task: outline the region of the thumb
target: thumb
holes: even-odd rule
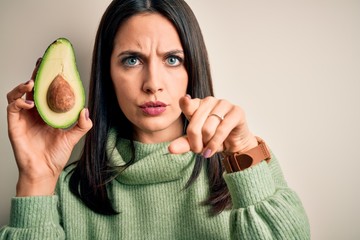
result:
[[[69,140],[72,145],[73,145],[77,144],[82,137],[92,128],[93,124],[90,118],[89,117],[89,112],[87,108],[84,108],[80,113],[80,115],[77,124],[71,129],[66,133]]]
[[[168,148],[169,152],[173,154],[180,154],[185,153],[191,150],[190,147],[189,142],[187,136],[183,136],[176,139],[171,142]]]

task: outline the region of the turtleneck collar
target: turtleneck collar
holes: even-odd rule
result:
[[[116,180],[124,184],[132,185],[141,184],[151,184],[172,181],[182,178],[186,170],[190,168],[192,169],[195,161],[195,155],[193,152],[189,152],[182,154],[170,154],[168,151],[169,142],[165,142],[152,144],[147,144],[135,141],[134,140],[135,156],[134,163],[116,177]],[[118,138],[116,130],[112,129],[109,133],[106,150],[111,166],[122,166],[132,158],[132,148],[131,143],[129,140]]]

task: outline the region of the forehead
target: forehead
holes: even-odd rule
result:
[[[160,14],[156,13],[142,13],[133,16],[126,20],[119,28],[115,37],[114,41],[115,45],[127,46],[135,44],[142,45],[156,42],[157,43],[163,45],[174,45],[171,47],[181,47],[180,39],[177,31],[174,25],[166,18]]]

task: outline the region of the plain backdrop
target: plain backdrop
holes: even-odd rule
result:
[[[316,0],[290,1],[286,0],[260,1],[226,0],[222,1],[188,0],[201,25],[209,53],[214,81],[216,96],[229,100],[245,109],[251,130],[266,140],[279,159],[289,185],[300,195],[309,217],[312,231],[312,239],[319,240],[360,239],[360,209],[359,205],[360,189],[360,154],[359,150],[360,122],[360,0]],[[0,177],[0,225],[7,224],[9,217],[10,200],[14,196],[17,179],[17,168],[7,133],[6,110],[6,93],[19,84],[29,79],[37,58],[41,56],[48,45],[58,37],[66,37],[72,41],[76,52],[77,62],[84,85],[88,87],[92,48],[97,27],[101,16],[110,1],[80,0],[51,1],[47,0],[17,1],[1,0],[0,5],[0,105],[0,144],[1,148]],[[74,152],[72,159],[76,159],[79,149]]]

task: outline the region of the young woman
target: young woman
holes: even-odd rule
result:
[[[9,133],[19,170],[17,196],[12,199],[10,224],[0,230],[0,239],[224,239],[310,239],[307,217],[298,197],[286,184],[277,161],[260,138],[254,136],[249,129],[242,108],[214,97],[206,49],[198,24],[191,10],[183,0],[114,0],[105,12],[99,27],[94,48],[89,101],[89,109],[82,110],[77,124],[68,130],[53,129],[42,122],[31,99],[33,80],[18,86],[8,94],[8,111]],[[79,161],[65,168],[73,147],[86,133],[84,149]],[[27,101],[21,98],[26,93]]]

